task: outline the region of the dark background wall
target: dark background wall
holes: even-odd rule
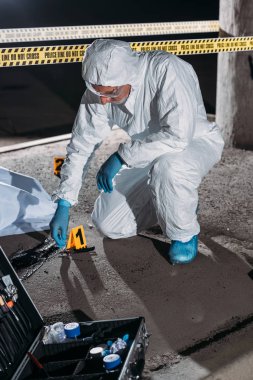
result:
[[[81,76],[81,64],[49,65],[19,68],[0,68],[0,136],[11,135],[25,135],[37,137],[66,133],[70,131],[81,96],[85,88]],[[218,20],[219,1],[188,0],[169,1],[159,0],[152,3],[142,1],[124,1],[64,0],[0,0],[0,28],[43,27],[50,26],[95,25],[115,23],[164,22],[173,21]],[[198,74],[206,108],[208,113],[215,113],[216,72],[217,58],[215,54],[188,56],[183,58],[192,64]],[[209,34],[176,35],[130,38],[121,38],[128,41],[197,38],[217,37],[217,33]],[[84,43],[80,40],[57,42],[16,43],[9,46],[28,46]],[[93,42],[86,39],[86,43]]]

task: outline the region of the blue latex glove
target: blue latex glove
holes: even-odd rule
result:
[[[122,165],[124,162],[117,152],[116,152],[108,158],[105,162],[101,167],[97,175],[97,185],[99,190],[105,190],[103,191],[107,193],[107,192],[111,193],[113,190],[113,185],[112,181],[115,176],[119,171],[121,169]]]
[[[51,234],[53,238],[59,247],[61,248],[65,246],[67,242],[67,233],[69,221],[69,210],[71,206],[71,204],[67,201],[63,199],[59,199],[61,200],[58,200],[58,206],[54,216],[50,223],[50,226]]]

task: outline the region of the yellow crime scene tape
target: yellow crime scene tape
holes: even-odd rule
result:
[[[202,39],[181,40],[161,41],[137,42],[131,42],[130,45],[133,50],[138,51],[145,51],[162,50],[177,55],[204,54],[224,52],[247,51],[253,50],[253,36],[247,37],[236,37],[224,38]],[[71,45],[49,46],[10,48],[4,48],[0,49],[0,67],[24,66],[50,64],[69,63],[81,62],[85,51],[89,44],[83,45]]]
[[[156,35],[177,34],[194,33],[219,32],[219,22],[216,20],[209,20],[207,21],[170,22],[148,23],[140,23],[97,25],[72,26],[52,27],[20,28],[4,29],[0,29],[0,43],[19,42],[46,41],[60,40],[81,39],[85,39],[117,37],[134,36]]]

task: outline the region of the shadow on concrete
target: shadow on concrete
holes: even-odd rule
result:
[[[248,275],[251,279],[252,281],[253,279],[253,270],[251,270],[248,274]]]
[[[109,262],[127,285],[137,296],[143,306],[143,311],[147,310],[149,315],[145,315],[152,334],[152,327],[159,330],[167,345],[167,352],[170,348],[175,351],[180,352],[206,338],[219,329],[227,326],[228,322],[233,323],[234,318],[243,318],[252,312],[252,303],[253,295],[252,282],[248,275],[249,266],[231,251],[216,243],[210,238],[203,237],[204,242],[208,248],[212,250],[214,259],[199,254],[194,262],[185,266],[170,266],[165,254],[167,245],[154,239],[138,237],[116,240],[104,239],[104,249]],[[151,344],[156,346],[158,353],[162,343],[154,335]],[[160,353],[164,353],[165,344]],[[134,310],[135,305],[128,306]]]
[[[86,254],[84,253],[81,258],[78,258],[78,254],[73,254],[72,256],[72,260],[75,264],[81,275],[85,281],[90,291],[94,294],[96,294],[104,290],[104,286],[99,274],[93,261],[92,258],[95,255],[91,254]],[[74,256],[77,255],[77,257]]]
[[[100,292],[103,288],[103,284],[92,260],[89,255],[83,255],[81,259],[68,257],[63,257],[61,266],[60,271],[62,281],[65,288],[65,291],[71,311],[77,308],[81,309],[90,320],[96,319],[94,312],[91,307],[87,298],[83,285],[80,281],[77,274],[73,273],[73,271],[70,267],[72,263],[74,263],[87,285],[87,286],[92,294]]]
[[[24,234],[15,235],[15,239],[14,240],[13,235],[4,236],[0,237],[0,244],[8,257],[11,257],[16,251],[26,249],[30,249],[36,246],[44,241],[49,234],[48,230],[44,231],[39,231],[41,232],[36,231]]]

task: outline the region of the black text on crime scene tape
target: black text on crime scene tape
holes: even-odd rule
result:
[[[38,60],[40,57],[39,53],[13,53],[9,54],[3,54],[2,57],[2,61],[24,60],[28,59],[29,60]]]
[[[28,53],[8,53],[2,54],[2,61],[4,62],[9,61],[30,60],[37,60],[41,59],[41,58],[45,59],[60,58],[68,58],[79,57],[80,53],[79,51],[56,51],[52,52],[43,52],[43,57],[41,57],[41,56],[40,52]]]

